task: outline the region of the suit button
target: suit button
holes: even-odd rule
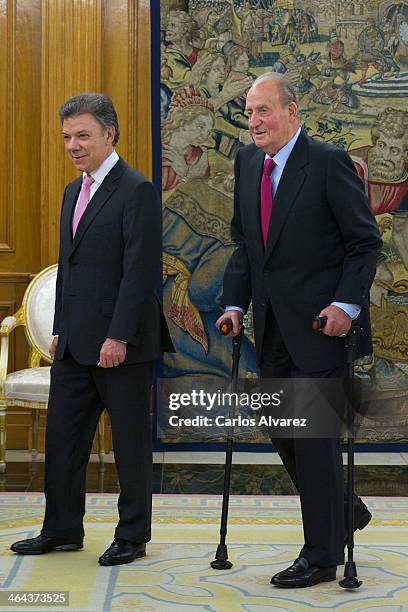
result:
[[[260,306],[261,304],[261,307],[265,308],[266,306],[266,302],[261,302]]]

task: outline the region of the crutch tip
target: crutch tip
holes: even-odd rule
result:
[[[354,561],[346,561],[345,568],[344,577],[339,583],[340,586],[345,589],[356,589],[360,587],[363,581],[358,580],[357,576],[357,572],[356,565]]]
[[[347,589],[355,589],[359,588],[362,584],[362,581],[359,580],[355,577],[347,577],[338,582],[340,583],[339,584],[342,588]]]
[[[221,560],[215,559],[215,560],[211,562],[210,566],[214,569],[219,570],[227,570],[231,569],[233,565],[230,561],[226,560]]]

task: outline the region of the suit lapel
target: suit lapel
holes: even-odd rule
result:
[[[305,133],[302,130],[296,143],[288,159],[279,183],[278,188],[273,199],[273,208],[269,227],[268,238],[264,255],[264,263],[265,265],[272,252],[276,244],[286,219],[307,176],[306,166],[308,162],[308,146]]]
[[[105,205],[117,188],[115,182],[122,176],[125,166],[123,160],[119,159],[119,160],[105,178],[100,186],[95,193],[87,207],[78,225],[72,245],[70,255],[74,252],[84,235],[96,216]],[[70,233],[71,231],[73,209],[71,207],[71,214],[69,226]],[[74,204],[76,204],[76,197]]]
[[[82,182],[82,178],[78,178],[72,183],[71,183],[67,189],[66,196],[66,202],[64,205],[63,217],[61,221],[61,226],[64,236],[65,244],[71,246],[73,238],[72,237],[72,222],[74,211],[79,195],[81,187]]]
[[[264,254],[260,221],[260,187],[265,154],[262,150],[258,149],[250,161],[247,169],[245,175],[249,177],[248,188],[250,192],[248,199],[250,205],[248,208],[248,226],[252,234],[252,243],[257,250],[257,257],[262,261]]]

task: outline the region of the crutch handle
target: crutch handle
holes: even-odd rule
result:
[[[233,331],[233,323],[231,319],[227,318],[222,321],[219,328],[220,333],[225,336],[229,334],[229,333]]]
[[[325,326],[327,322],[327,316],[321,316],[323,317],[315,316],[312,321],[312,329],[315,331],[321,331]]]

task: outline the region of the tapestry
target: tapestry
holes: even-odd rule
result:
[[[347,149],[361,178],[382,234],[383,248],[371,294],[371,308],[374,354],[357,363],[357,374],[369,382],[379,409],[372,423],[374,439],[376,424],[388,423],[390,439],[406,439],[398,432],[407,431],[408,349],[408,29],[408,0],[162,0],[160,22],[160,92],[162,160],[164,303],[177,353],[164,357],[164,377],[171,378],[206,375],[229,377],[231,364],[231,344],[218,334],[214,324],[221,312],[218,304],[225,266],[234,249],[229,230],[233,205],[233,160],[239,148],[251,142],[245,112],[245,96],[255,77],[272,70],[289,76],[297,93],[303,127],[313,137]],[[256,376],[255,353],[249,312],[241,358],[241,368],[244,376]]]

